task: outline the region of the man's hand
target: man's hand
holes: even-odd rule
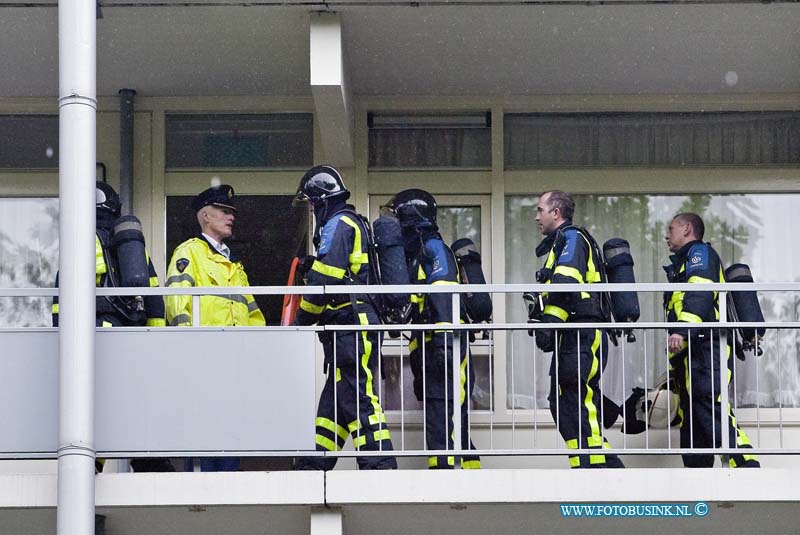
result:
[[[677,353],[683,349],[686,342],[685,338],[682,334],[674,333],[669,336],[668,343],[668,348],[671,353]]]

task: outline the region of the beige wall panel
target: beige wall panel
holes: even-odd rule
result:
[[[425,171],[369,171],[369,194],[384,194],[391,195],[408,188],[422,188],[433,194],[491,194],[491,171],[449,171],[427,170]]]

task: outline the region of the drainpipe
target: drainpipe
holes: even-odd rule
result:
[[[96,0],[61,0],[58,4],[59,34],[59,226],[60,253],[59,374],[59,419],[57,535],[94,535],[95,506],[94,394],[95,304],[95,196],[96,154]]]
[[[129,215],[133,213],[134,152],[134,99],[137,91],[130,89],[121,89],[119,93],[120,97],[120,168],[119,172],[120,184],[120,200],[122,204],[122,214]]]

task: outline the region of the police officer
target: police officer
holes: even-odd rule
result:
[[[433,450],[453,450],[453,428],[454,430],[452,382],[453,331],[441,329],[432,332],[414,331],[409,346],[410,360],[414,377],[414,388],[417,398],[425,401],[426,433],[427,448]],[[433,196],[424,190],[410,189],[399,192],[387,203],[387,207],[395,213],[401,225],[410,278],[413,284],[454,285],[460,283],[458,268],[455,257],[440,235],[436,221],[437,205]],[[433,325],[452,322],[452,295],[440,293],[411,295],[411,322]],[[467,365],[468,343],[466,331],[460,331],[460,400],[462,449],[474,449],[470,439],[468,420],[468,401],[472,382],[467,379]],[[428,467],[432,469],[453,469],[459,462],[466,469],[481,468],[478,456],[466,455],[460,458],[445,455],[428,457]],[[464,306],[460,314],[464,317]]]
[[[721,407],[719,363],[721,330],[717,329],[697,329],[680,328],[669,330],[668,347],[670,358],[670,374],[680,384],[678,415],[680,422],[680,448],[712,448],[721,446]],[[670,223],[665,237],[670,253],[670,265],[664,267],[669,282],[682,283],[725,283],[721,260],[710,244],[702,241],[704,234],[704,223],[698,215],[693,213],[682,213],[675,216]],[[666,320],[670,322],[700,323],[719,321],[719,308],[717,291],[666,292],[664,297]],[[738,427],[730,405],[727,406],[726,425],[730,446],[745,449],[753,448],[745,432]],[[685,467],[713,467],[714,455],[685,454],[683,460]],[[727,457],[730,467],[759,467],[760,463],[754,455],[738,454]],[[727,389],[732,375],[731,348],[730,343],[726,346],[728,374]],[[732,338],[728,332],[728,342]]]
[[[144,281],[151,287],[158,287],[157,275],[149,256],[144,249],[144,242],[140,224],[135,229],[137,237],[141,239],[140,248],[133,250],[141,256],[134,258],[122,253],[115,229],[136,227],[139,220],[129,217],[120,225],[121,203],[118,194],[109,184],[97,181],[96,189],[96,287],[123,287],[123,280],[134,279]],[[164,326],[164,302],[160,296],[97,296],[96,301],[96,327],[126,326]],[[133,459],[130,466],[137,472],[152,472],[175,471],[168,459]],[[59,326],[59,303],[57,295],[52,304],[52,316],[53,326]],[[104,460],[99,460],[98,471],[101,471]],[[130,273],[135,270],[141,273]]]
[[[192,204],[201,232],[199,236],[188,239],[176,248],[169,263],[166,287],[200,287],[249,286],[248,278],[239,259],[224,242],[231,237],[236,210],[232,201],[234,194],[233,188],[227,184],[207,188],[193,199]],[[265,326],[265,319],[252,295],[205,295],[200,297],[200,324],[206,326]],[[192,324],[192,295],[174,295],[165,297],[167,323],[171,326],[188,326]],[[202,471],[237,471],[241,460],[234,457],[204,458],[200,462]]]
[[[555,352],[550,365],[550,410],[568,449],[597,449],[597,454],[569,456],[570,466],[574,468],[615,468],[624,466],[617,456],[602,453],[603,448],[609,447],[602,433],[600,374],[606,363],[608,350],[606,333],[599,329],[550,330],[540,329],[535,331],[536,345],[544,352]],[[544,266],[537,274],[537,281],[546,284],[589,284],[601,281],[598,253],[592,245],[594,241],[585,230],[572,226],[575,203],[569,194],[562,191],[554,190],[542,194],[538,201],[536,220],[540,231],[545,238],[536,249],[536,256],[546,256]],[[543,295],[546,303],[541,321],[552,323],[589,322],[605,321],[598,292],[554,292]]]
[[[338,331],[321,333],[327,378],[320,398],[316,421],[316,451],[339,451],[351,435],[357,450],[376,451],[394,451],[377,391],[381,340],[379,331]],[[295,204],[308,203],[316,222],[313,241],[318,256],[309,259],[306,280],[308,285],[360,285],[374,283],[370,276],[367,230],[363,219],[346,201],[350,195],[339,172],[330,165],[319,165],[308,170],[299,183]],[[374,325],[379,323],[377,312],[368,297],[355,295],[316,295],[302,296],[295,322],[299,325]],[[366,456],[357,458],[359,469],[396,469],[398,464],[393,456]],[[336,464],[336,457],[299,458],[296,468],[306,470],[331,470]]]

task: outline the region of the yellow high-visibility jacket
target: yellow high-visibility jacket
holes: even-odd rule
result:
[[[249,286],[249,281],[241,263],[227,258],[211,247],[207,241],[199,237],[194,237],[184,242],[176,248],[169,263],[166,283],[167,287],[193,287]],[[202,326],[265,326],[265,319],[252,295],[230,295],[212,296],[200,297],[200,321]],[[169,296],[165,297],[167,325],[172,326],[192,324],[192,296],[185,296]]]

